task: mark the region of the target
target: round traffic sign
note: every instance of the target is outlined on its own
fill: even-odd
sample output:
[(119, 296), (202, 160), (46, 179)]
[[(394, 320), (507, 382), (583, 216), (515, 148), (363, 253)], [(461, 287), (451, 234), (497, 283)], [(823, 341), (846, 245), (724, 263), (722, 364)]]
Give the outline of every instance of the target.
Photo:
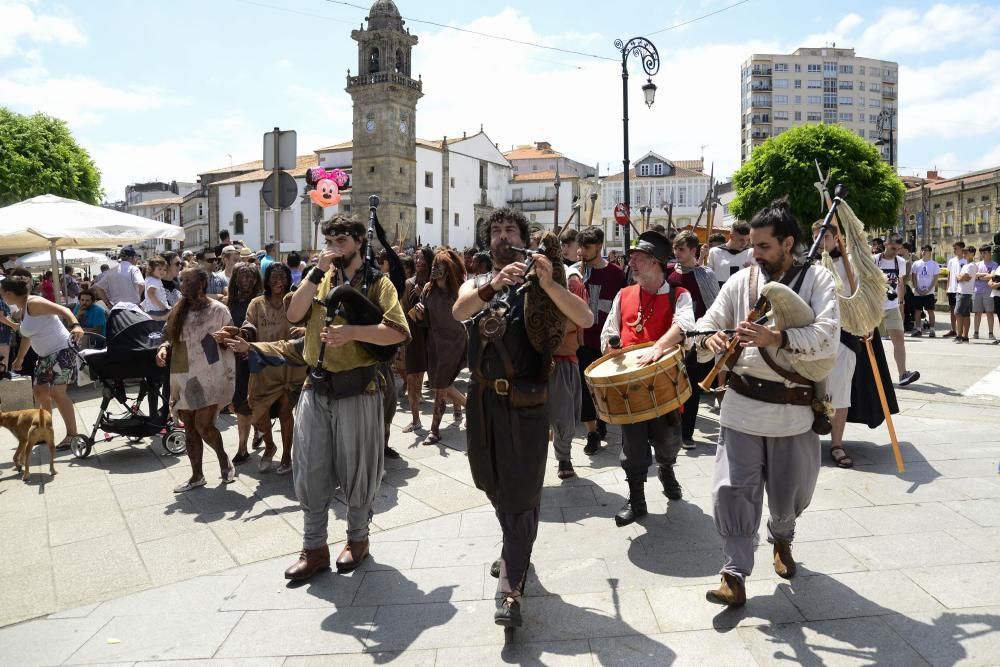
[(295, 180), (288, 172), (280, 171), (278, 174), (278, 188), (276, 197), (274, 185), (274, 178), (273, 174), (268, 176), (263, 183), (261, 189), (261, 195), (266, 205), (272, 209), (286, 209), (292, 206), (298, 195), (298, 186)]
[(617, 204), (614, 209), (614, 216), (616, 223), (622, 226), (627, 226), (630, 221), (630, 214), (629, 207), (623, 202)]

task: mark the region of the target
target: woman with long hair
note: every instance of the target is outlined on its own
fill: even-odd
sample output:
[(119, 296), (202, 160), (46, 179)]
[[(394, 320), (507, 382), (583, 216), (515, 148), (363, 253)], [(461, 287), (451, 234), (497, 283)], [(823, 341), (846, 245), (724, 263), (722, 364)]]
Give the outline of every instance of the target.
[[(45, 298), (30, 294), (31, 283), (30, 278), (20, 275), (6, 276), (0, 283), (0, 296), (12, 310), (20, 314), (19, 332), (21, 337), (21, 343), (15, 359), (10, 366), (11, 370), (20, 371), (30, 347), (38, 357), (32, 373), (35, 405), (51, 412), (54, 401), (66, 428), (66, 435), (56, 448), (64, 450), (78, 433), (74, 406), (67, 393), (67, 387), (77, 380), (77, 357), (72, 345), (80, 341), (84, 333), (83, 327), (69, 309)], [(71, 326), (69, 331), (64, 324)]]
[(405, 385), (411, 413), (411, 423), (403, 428), (403, 432), (410, 432), (423, 428), (420, 419), (420, 405), (422, 397), (423, 378), (428, 366), (428, 354), (425, 328), (418, 325), (416, 318), (416, 307), (419, 303), (422, 292), (429, 279), (430, 271), (434, 256), (433, 251), (427, 247), (419, 247), (414, 254), (415, 275), (406, 280), (404, 292), (401, 302), (412, 337), (405, 347)]
[[(236, 413), (238, 434), (238, 450), (232, 461), (234, 465), (239, 465), (250, 459), (247, 446), (252, 426), (251, 411), (249, 400), (249, 382), (250, 374), (247, 359), (238, 355), (235, 360), (235, 387), (231, 403)], [(233, 322), (240, 325), (245, 321), (250, 302), (261, 294), (261, 275), (255, 266), (241, 263), (234, 266), (227, 295), (227, 306)]]
[(193, 472), (188, 481), (173, 488), (176, 494), (206, 485), (202, 467), (204, 444), (212, 448), (219, 462), (222, 481), (227, 484), (236, 480), (236, 470), (224, 450), (221, 434), (214, 423), (220, 409), (232, 400), (235, 378), (235, 364), (232, 352), (217, 342), (212, 334), (233, 323), (228, 310), (222, 303), (208, 297), (209, 274), (204, 268), (187, 268), (181, 274), (182, 298), (170, 312), (165, 329), (165, 341), (159, 348), (156, 358), (158, 366), (166, 366), (169, 354), (171, 407), (185, 426), (187, 452)]
[[(276, 415), (281, 426), (282, 456), (276, 472), (283, 475), (291, 472), (293, 421), (293, 411), (307, 373), (307, 366), (285, 365), (265, 366), (260, 372), (251, 374), (249, 385), (249, 397), (252, 424), (264, 435), (265, 447), (259, 465), (260, 472), (268, 472), (277, 449), (273, 439), (270, 419)], [(287, 317), (292, 277), (290, 269), (282, 263), (274, 262), (269, 265), (264, 273), (263, 295), (255, 297), (250, 303), (241, 330), (242, 337), (251, 342), (271, 342), (287, 340), (302, 336), (305, 329), (291, 326)]]
[(465, 398), (453, 385), (459, 373), (467, 364), (468, 337), (464, 325), (452, 316), (452, 308), (457, 298), (459, 289), (466, 278), (463, 259), (456, 251), (448, 248), (439, 248), (433, 258), (429, 279), (423, 290), (420, 301), (415, 308), (418, 324), (426, 329), (428, 372), (431, 388), (436, 391), (430, 433), (424, 441), (425, 445), (440, 442), (440, 425), (448, 399), (453, 403), (456, 422), (461, 420)]

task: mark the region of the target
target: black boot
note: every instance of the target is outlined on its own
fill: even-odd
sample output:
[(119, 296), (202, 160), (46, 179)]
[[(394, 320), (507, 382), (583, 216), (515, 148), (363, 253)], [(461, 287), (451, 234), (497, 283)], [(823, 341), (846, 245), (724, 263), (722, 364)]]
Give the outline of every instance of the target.
[(495, 624), (506, 627), (515, 628), (522, 626), (522, 617), (520, 607), (519, 600), (506, 595), (495, 612), (494, 618)]
[(682, 499), (682, 489), (675, 476), (672, 465), (661, 465), (659, 468), (658, 477), (663, 486), (663, 494), (671, 500), (678, 500)]
[(615, 516), (615, 521), (617, 526), (621, 527), (632, 523), (636, 520), (647, 514), (647, 507), (644, 492), (644, 480), (629, 480), (629, 499), (623, 506)]

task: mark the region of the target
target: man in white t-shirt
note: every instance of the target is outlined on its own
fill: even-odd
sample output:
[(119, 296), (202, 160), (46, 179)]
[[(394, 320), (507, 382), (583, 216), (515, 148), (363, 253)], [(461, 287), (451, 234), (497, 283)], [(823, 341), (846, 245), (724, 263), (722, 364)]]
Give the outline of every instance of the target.
[[(1000, 322), (1000, 265), (993, 271), (988, 284), (991, 289), (991, 295), (994, 305), (994, 313)], [(1000, 345), (1000, 339), (993, 341), (992, 345)]]
[(935, 309), (937, 280), (941, 267), (932, 257), (932, 247), (924, 244), (921, 248), (921, 258), (914, 262), (912, 266), (912, 273), (913, 305), (915, 312), (915, 330), (911, 336), (916, 337), (922, 336), (921, 321), (925, 311), (929, 322), (929, 337), (935, 338)]
[(904, 291), (907, 275), (907, 267), (905, 259), (898, 254), (903, 242), (901, 236), (893, 235), (887, 239), (883, 253), (876, 256), (876, 263), (886, 276), (887, 284), (887, 294), (885, 303), (883, 324), (888, 333), (893, 346), (893, 351), (899, 375), (898, 386), (905, 386), (920, 378), (919, 372), (906, 370), (906, 361), (903, 316), (902, 310), (904, 305)]
[(749, 245), (750, 225), (745, 222), (736, 222), (732, 228), (730, 238), (724, 245), (711, 248), (708, 252), (706, 265), (711, 268), (719, 283), (720, 287), (733, 275), (742, 269), (750, 265), (752, 261), (752, 249)]
[(978, 266), (974, 259), (976, 250), (974, 246), (964, 247), (965, 263), (961, 269), (957, 278), (959, 292), (958, 292), (954, 313), (956, 321), (956, 330), (955, 343), (965, 343), (969, 342), (968, 334), (970, 329), (971, 317), (973, 306), (973, 297)]
[(954, 337), (957, 335), (955, 310), (957, 302), (957, 296), (959, 292), (958, 279), (960, 273), (966, 262), (964, 253), (965, 245), (964, 241), (958, 241), (953, 244), (953, 250), (954, 256), (948, 260), (946, 267), (948, 272), (948, 281), (946, 290), (948, 297), (949, 310), (950, 314), (951, 328), (944, 336), (945, 338)]
[(145, 280), (139, 268), (133, 264), (137, 257), (136, 251), (130, 247), (124, 247), (120, 253), (120, 263), (116, 268), (103, 274), (92, 288), (111, 306), (124, 302), (136, 304), (140, 304), (145, 286)]

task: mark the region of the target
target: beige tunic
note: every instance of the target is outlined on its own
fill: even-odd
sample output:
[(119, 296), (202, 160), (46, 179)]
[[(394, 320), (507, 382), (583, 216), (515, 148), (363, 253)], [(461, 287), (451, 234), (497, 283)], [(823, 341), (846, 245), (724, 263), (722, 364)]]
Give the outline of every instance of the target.
[(212, 406), (223, 406), (232, 401), (235, 379), (235, 360), (232, 352), (219, 346), (212, 337), (212, 333), (233, 323), (227, 307), (217, 301), (209, 300), (207, 306), (199, 310), (190, 310), (182, 327), (180, 340), (172, 347), (170, 366), (171, 405), (176, 410), (192, 410)]

